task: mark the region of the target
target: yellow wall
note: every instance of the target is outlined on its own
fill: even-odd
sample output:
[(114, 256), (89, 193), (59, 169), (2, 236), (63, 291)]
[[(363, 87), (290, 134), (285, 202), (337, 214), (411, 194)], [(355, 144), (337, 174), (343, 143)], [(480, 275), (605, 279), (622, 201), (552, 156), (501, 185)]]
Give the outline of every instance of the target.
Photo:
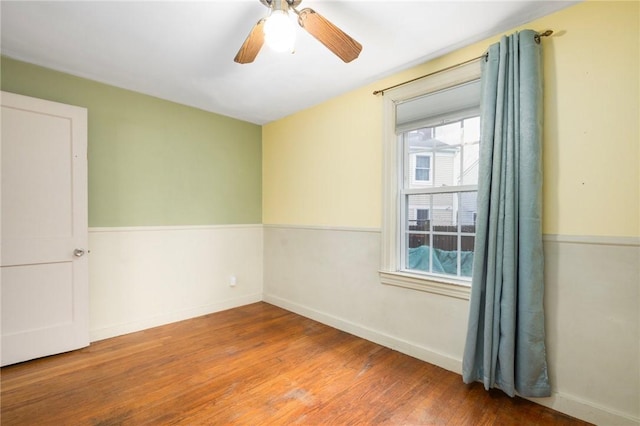
[[(554, 29), (553, 37), (544, 39), (545, 92), (544, 173), (544, 232), (549, 234), (609, 236), (640, 236), (640, 136), (639, 109), (640, 3), (634, 2), (585, 2), (522, 26), (538, 30)], [(382, 102), (380, 96), (373, 96), (371, 91), (481, 55), (499, 37), (494, 37), (336, 98), (263, 127), (263, 224), (278, 224), (363, 227), (381, 227)]]

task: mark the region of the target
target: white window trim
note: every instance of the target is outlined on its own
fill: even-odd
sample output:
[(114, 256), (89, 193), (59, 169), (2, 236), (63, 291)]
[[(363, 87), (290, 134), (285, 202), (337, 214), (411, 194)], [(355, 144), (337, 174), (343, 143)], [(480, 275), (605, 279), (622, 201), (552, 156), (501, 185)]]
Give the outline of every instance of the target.
[(379, 272), (381, 283), (468, 300), (470, 296), (470, 286), (465, 282), (457, 280), (404, 272), (400, 272), (401, 255), (400, 251), (397, 221), (400, 216), (399, 184), (403, 178), (402, 171), (398, 166), (398, 162), (403, 154), (402, 147), (398, 142), (395, 126), (396, 120), (396, 105), (400, 103), (422, 95), (474, 80), (479, 79), (481, 75), (481, 64), (478, 60), (388, 91), (383, 95), (383, 174), (381, 256), (381, 268)]

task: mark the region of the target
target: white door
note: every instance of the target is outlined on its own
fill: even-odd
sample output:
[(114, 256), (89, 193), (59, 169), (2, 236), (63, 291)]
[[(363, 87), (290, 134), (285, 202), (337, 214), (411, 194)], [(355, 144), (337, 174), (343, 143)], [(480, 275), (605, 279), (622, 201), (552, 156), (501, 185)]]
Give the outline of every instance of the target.
[(1, 267), (1, 366), (80, 348), (89, 345), (88, 258), (86, 254), (88, 242), (87, 192), (87, 113), (86, 109), (0, 91), (1, 101)]

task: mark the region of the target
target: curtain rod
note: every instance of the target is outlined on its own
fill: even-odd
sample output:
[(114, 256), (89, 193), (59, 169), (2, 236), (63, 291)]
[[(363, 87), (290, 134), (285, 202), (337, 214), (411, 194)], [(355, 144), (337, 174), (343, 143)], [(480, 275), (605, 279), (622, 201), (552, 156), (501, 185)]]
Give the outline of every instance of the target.
[[(384, 92), (419, 80), (439, 73), (471, 63), (487, 57), (488, 56), (488, 52), (480, 56), (464, 61), (439, 70), (408, 80), (379, 90), (374, 90), (373, 95), (384, 94)], [(549, 36), (553, 34), (553, 30), (547, 30), (543, 32), (536, 34), (534, 39), (536, 43), (540, 44), (540, 37), (545, 37)]]

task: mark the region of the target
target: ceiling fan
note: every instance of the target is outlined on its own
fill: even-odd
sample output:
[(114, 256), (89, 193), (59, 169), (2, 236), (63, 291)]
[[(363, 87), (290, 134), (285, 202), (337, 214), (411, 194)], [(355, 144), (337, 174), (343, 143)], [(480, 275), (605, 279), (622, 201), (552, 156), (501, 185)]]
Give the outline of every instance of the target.
[(311, 8), (297, 9), (302, 0), (260, 0), (261, 3), (270, 9), (269, 15), (259, 20), (250, 32), (234, 59), (235, 62), (242, 64), (253, 62), (265, 41), (277, 50), (292, 52), (295, 39), (295, 27), (287, 15), (290, 10), (297, 14), (297, 23), (346, 63), (350, 62), (358, 57), (362, 49), (362, 45)]

